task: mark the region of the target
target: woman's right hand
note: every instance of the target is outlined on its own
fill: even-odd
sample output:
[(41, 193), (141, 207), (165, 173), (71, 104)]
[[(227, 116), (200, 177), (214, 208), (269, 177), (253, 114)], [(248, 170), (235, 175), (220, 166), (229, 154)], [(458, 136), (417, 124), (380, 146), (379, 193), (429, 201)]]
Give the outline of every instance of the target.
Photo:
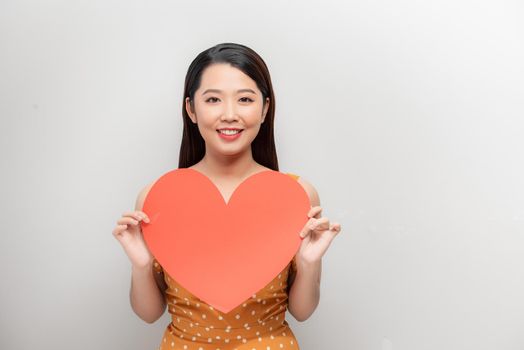
[(125, 212), (117, 222), (117, 224), (113, 231), (113, 234), (117, 240), (121, 243), (133, 266), (141, 268), (145, 267), (151, 264), (153, 260), (153, 256), (149, 250), (144, 240), (139, 222), (142, 220), (146, 223), (150, 221), (147, 215), (143, 211), (135, 210), (137, 211)]

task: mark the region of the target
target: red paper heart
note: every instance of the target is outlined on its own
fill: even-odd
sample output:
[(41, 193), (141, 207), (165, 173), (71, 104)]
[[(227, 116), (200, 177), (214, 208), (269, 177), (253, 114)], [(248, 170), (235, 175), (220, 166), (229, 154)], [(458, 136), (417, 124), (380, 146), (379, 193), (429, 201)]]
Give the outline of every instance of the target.
[(289, 176), (278, 171), (266, 170), (250, 176), (237, 187), (227, 203), (213, 182), (203, 174), (191, 168), (181, 168), (170, 171), (158, 179), (151, 188), (144, 202), (143, 211), (151, 218), (149, 223), (141, 222), (143, 236), (151, 252), (171, 277), (194, 295), (219, 310), (226, 313), (242, 303), (265, 286), (286, 267), (296, 253), (301, 243), (299, 233), (308, 220), (307, 213), (311, 207), (308, 196), (300, 184)]

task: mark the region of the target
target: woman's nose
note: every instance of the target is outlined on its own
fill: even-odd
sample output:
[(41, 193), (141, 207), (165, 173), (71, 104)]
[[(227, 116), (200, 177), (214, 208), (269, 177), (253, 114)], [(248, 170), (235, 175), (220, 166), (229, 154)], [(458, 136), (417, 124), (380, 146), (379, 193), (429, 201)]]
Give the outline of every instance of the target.
[(223, 120), (227, 121), (232, 120), (237, 120), (238, 118), (235, 108), (233, 105), (234, 104), (230, 102), (229, 104), (228, 102), (226, 109), (223, 114), (222, 119)]

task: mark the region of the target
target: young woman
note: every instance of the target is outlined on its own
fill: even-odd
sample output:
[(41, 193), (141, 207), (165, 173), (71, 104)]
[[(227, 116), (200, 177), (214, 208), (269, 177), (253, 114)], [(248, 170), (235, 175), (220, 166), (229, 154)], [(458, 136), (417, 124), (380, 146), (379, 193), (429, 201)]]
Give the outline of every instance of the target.
[[(295, 258), (267, 286), (226, 315), (191, 294), (168, 275), (149, 251), (143, 239), (139, 221), (150, 222), (147, 214), (141, 211), (146, 196), (153, 183), (149, 184), (139, 193), (134, 211), (123, 213), (112, 233), (123, 247), (132, 264), (130, 299), (132, 309), (144, 321), (152, 323), (162, 316), (167, 305), (172, 321), (165, 330), (159, 349), (223, 350), (282, 349), (299, 349), (299, 345), (285, 318), (286, 309), (299, 321), (307, 320), (320, 302), (321, 259), (332, 241), (341, 228), (339, 223), (331, 224), (326, 217), (322, 217), (319, 197), (315, 188), (301, 177), (289, 173), (307, 192), (311, 201), (310, 217), (300, 234), (303, 239)], [(227, 202), (237, 186), (251, 175), (270, 169), (279, 171), (273, 132), (275, 101), (269, 72), (262, 58), (250, 48), (239, 44), (223, 43), (202, 52), (192, 62), (186, 75), (182, 113), (184, 122), (183, 135), (179, 158), (179, 168), (191, 168), (204, 174), (215, 184)]]

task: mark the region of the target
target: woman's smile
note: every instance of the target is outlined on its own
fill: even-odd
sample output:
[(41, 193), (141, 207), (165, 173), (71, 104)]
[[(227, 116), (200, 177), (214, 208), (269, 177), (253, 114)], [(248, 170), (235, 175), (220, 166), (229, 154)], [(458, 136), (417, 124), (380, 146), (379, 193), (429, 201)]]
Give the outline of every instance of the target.
[(240, 137), (240, 135), (243, 130), (244, 129), (239, 130), (239, 129), (234, 130), (222, 129), (217, 131), (218, 134), (222, 139), (230, 141), (235, 140)]

